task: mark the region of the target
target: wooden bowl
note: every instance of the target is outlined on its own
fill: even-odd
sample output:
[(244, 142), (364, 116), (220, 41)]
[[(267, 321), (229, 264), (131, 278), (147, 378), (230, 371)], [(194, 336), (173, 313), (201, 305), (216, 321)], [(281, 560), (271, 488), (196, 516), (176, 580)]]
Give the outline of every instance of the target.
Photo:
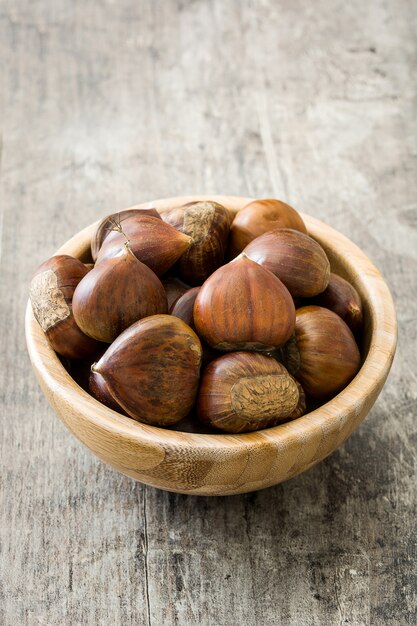
[[(31, 361), (40, 385), (52, 407), (75, 436), (100, 458), (124, 474), (155, 487), (181, 493), (208, 495), (226, 495), (254, 491), (280, 483), (315, 465), (342, 444), (366, 416), (384, 385), (395, 353), (397, 329), (395, 310), (389, 290), (380, 273), (360, 249), (340, 233), (314, 218), (303, 215), (308, 231), (325, 249), (331, 262), (332, 270), (344, 276), (355, 285), (364, 302), (365, 323), (363, 353), (365, 357), (362, 367), (352, 382), (333, 399), (314, 411), (292, 422), (258, 432), (235, 435), (185, 433), (144, 425), (103, 406), (76, 384), (49, 345), (28, 304), (26, 315), (26, 338)], [(212, 199), (224, 205), (234, 213), (249, 202), (250, 198), (222, 196), (172, 198), (142, 205), (165, 209), (199, 199)], [(93, 225), (80, 232), (63, 246), (57, 253), (73, 255), (84, 260), (88, 258)]]

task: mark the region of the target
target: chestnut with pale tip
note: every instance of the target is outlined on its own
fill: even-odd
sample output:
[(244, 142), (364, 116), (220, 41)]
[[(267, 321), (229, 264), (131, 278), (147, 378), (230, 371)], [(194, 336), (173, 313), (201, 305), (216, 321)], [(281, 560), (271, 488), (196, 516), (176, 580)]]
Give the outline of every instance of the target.
[(93, 365), (92, 371), (99, 374), (105, 382), (108, 391), (118, 404), (133, 418), (141, 422), (161, 426), (170, 426), (180, 421), (191, 411), (197, 392), (202, 354), (200, 340), (191, 328), (177, 317), (166, 315), (155, 315), (139, 321), (128, 328), (116, 339), (97, 363)]
[(303, 220), (299, 213), (291, 206), (279, 200), (273, 199), (265, 199), (252, 201), (240, 210), (236, 215), (233, 221), (231, 228), (229, 244), (229, 258), (233, 258), (241, 252), (253, 240), (266, 232), (280, 228), (287, 228), (294, 229), (307, 234), (307, 230)]
[(200, 420), (204, 423), (228, 433), (248, 432), (270, 427), (301, 416), (305, 410), (305, 395), (300, 384), (287, 372), (286, 368), (270, 356), (249, 352), (234, 352), (220, 357), (211, 362), (204, 371), (201, 380), (197, 403), (197, 413)]
[(98, 253), (96, 265), (118, 254), (122, 245), (127, 241), (132, 252), (139, 260), (150, 268), (158, 277), (166, 273), (189, 247), (191, 243), (191, 238), (160, 219), (152, 216), (140, 214), (136, 216), (129, 216), (120, 224), (114, 222), (114, 228), (107, 235)]
[(245, 254), (250, 258), (275, 274), (285, 285), (293, 297), (298, 298), (312, 297), (324, 291), (328, 285), (330, 273), (330, 264), (324, 249), (313, 239), (304, 233), (291, 229), (284, 228), (265, 233), (252, 241), (244, 250)]
[[(353, 334), (345, 322), (335, 313), (325, 308), (314, 306), (306, 306), (296, 310), (295, 343), (290, 347), (292, 351), (296, 350), (298, 354), (298, 367), (294, 368), (293, 374), (301, 384), (307, 395), (314, 399), (322, 400), (326, 399), (342, 390), (352, 379), (359, 370), (361, 362), (360, 353)], [(297, 360), (293, 360), (294, 366)]]
[(363, 309), (361, 299), (356, 289), (346, 280), (337, 274), (331, 273), (328, 285), (325, 290), (312, 300), (311, 304), (327, 308), (338, 314), (345, 322), (354, 334), (358, 334), (362, 327), (363, 321)]
[(131, 251), (127, 243), (119, 251), (118, 255), (99, 263), (84, 277), (75, 290), (73, 300), (73, 309), (75, 320), (84, 333), (93, 338), (105, 342), (110, 343), (124, 330), (139, 319), (155, 314), (167, 312), (167, 300), (165, 291), (159, 279), (145, 264), (141, 263)]
[(98, 351), (100, 347), (99, 342), (85, 334), (78, 326), (74, 318), (72, 305), (74, 292), (77, 286), (88, 273), (89, 269), (80, 260), (67, 255), (57, 255), (49, 259), (40, 265), (35, 272), (30, 285), (30, 298), (34, 315), (45, 334), (53, 349), (62, 356), (72, 359), (81, 359)]
[(100, 249), (104, 241), (110, 233), (116, 230), (121, 231), (123, 227), (122, 225), (125, 220), (132, 217), (134, 218), (140, 215), (146, 215), (162, 220), (161, 216), (155, 208), (143, 209), (126, 209), (109, 215), (102, 219), (97, 226), (91, 238), (91, 254), (94, 261), (96, 260)]
[(179, 277), (185, 282), (193, 286), (201, 285), (222, 263), (226, 252), (230, 226), (230, 215), (225, 207), (213, 201), (202, 201), (189, 203), (181, 207), (174, 208), (162, 214), (163, 220), (191, 238), (191, 243), (188, 249), (184, 251), (176, 266)]
[(200, 289), (194, 304), (194, 324), (199, 335), (212, 347), (222, 351), (248, 350), (261, 351), (268, 351), (280, 346), (288, 340), (294, 330), (295, 320), (295, 308), (291, 295), (281, 281), (271, 272), (248, 258), (244, 253), (220, 268), (209, 277)]

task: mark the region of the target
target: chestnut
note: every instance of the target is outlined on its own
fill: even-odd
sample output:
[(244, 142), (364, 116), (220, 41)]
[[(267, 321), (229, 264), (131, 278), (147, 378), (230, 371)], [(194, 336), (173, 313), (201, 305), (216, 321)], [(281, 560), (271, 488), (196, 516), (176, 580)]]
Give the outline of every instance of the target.
[(247, 432), (274, 426), (284, 421), (299, 417), (305, 409), (305, 396), (301, 387), (287, 371), (285, 367), (269, 356), (248, 352), (235, 352), (221, 356), (210, 363), (203, 372), (197, 402), (197, 413), (200, 420), (206, 424), (229, 433)]
[(323, 292), (328, 285), (330, 273), (330, 264), (324, 249), (313, 239), (304, 233), (291, 229), (280, 229), (269, 231), (258, 237), (248, 244), (244, 251), (247, 256), (269, 270), (281, 280), (294, 298), (311, 297)]
[(77, 286), (89, 272), (88, 268), (79, 260), (68, 255), (58, 255), (50, 258), (38, 267), (32, 279), (30, 287), (30, 298), (34, 315), (40, 325), (53, 349), (62, 356), (71, 359), (78, 359), (83, 358), (98, 351), (100, 347), (99, 342), (88, 336), (78, 327), (74, 318), (72, 306), (74, 292)]
[(248, 258), (244, 253), (220, 268), (209, 277), (200, 289), (194, 304), (194, 323), (198, 333), (207, 343), (218, 350), (227, 351), (244, 350), (267, 351), (280, 346), (288, 340), (294, 330), (295, 318), (295, 310), (292, 298), (286, 287), (274, 274)]
[(102, 375), (98, 371), (91, 370), (88, 382), (88, 388), (91, 395), (101, 403), (115, 411), (125, 415), (126, 413), (113, 397), (109, 390), (106, 382)]
[(172, 306), (178, 298), (188, 291), (189, 287), (176, 278), (166, 278), (161, 280), (165, 290), (167, 296), (168, 308), (170, 310)]
[(188, 290), (181, 296), (176, 300), (170, 309), (170, 314), (175, 316), (181, 319), (191, 327), (194, 328), (194, 321), (193, 316), (194, 304), (198, 294), (200, 290), (200, 287), (195, 287)]
[(361, 329), (363, 321), (363, 311), (361, 299), (356, 289), (346, 280), (337, 274), (331, 273), (328, 285), (326, 289), (312, 300), (311, 304), (327, 308), (338, 314), (346, 323), (354, 334), (358, 334)]
[(191, 238), (191, 246), (183, 253), (176, 266), (178, 276), (185, 282), (193, 286), (201, 285), (222, 263), (226, 252), (230, 226), (230, 215), (225, 207), (215, 202), (209, 201), (202, 201), (189, 203), (181, 207), (174, 208), (162, 214), (163, 220)]
[(117, 255), (124, 243), (128, 242), (131, 250), (135, 256), (159, 277), (169, 270), (172, 266), (190, 246), (191, 240), (188, 236), (161, 220), (152, 216), (139, 214), (127, 217), (121, 224), (115, 223), (113, 229), (107, 235), (97, 255), (96, 265)]
[(185, 417), (191, 410), (197, 393), (202, 354), (200, 341), (192, 329), (180, 319), (170, 315), (154, 315), (135, 323), (128, 328), (115, 340), (97, 363), (92, 366), (92, 371), (101, 376), (106, 385), (106, 392), (133, 418), (144, 423), (162, 426), (173, 425)]
[(293, 357), (293, 374), (301, 384), (307, 395), (314, 399), (323, 400), (341, 391), (351, 380), (359, 370), (361, 359), (359, 350), (353, 335), (346, 323), (334, 312), (318, 306), (306, 306), (297, 310), (296, 314), (295, 341), (290, 350), (298, 352), (298, 365)]
[(92, 236), (91, 243), (91, 254), (94, 261), (96, 260), (100, 249), (104, 241), (109, 234), (116, 229), (120, 232), (122, 231), (122, 224), (127, 218), (136, 217), (139, 215), (147, 215), (161, 220), (161, 216), (155, 208), (143, 209), (136, 209), (132, 208), (108, 215), (100, 221), (95, 231)]
[(110, 343), (126, 328), (138, 320), (147, 316), (167, 312), (167, 300), (165, 291), (158, 277), (145, 265), (139, 261), (130, 249), (127, 243), (120, 250), (118, 255), (100, 262), (83, 278), (75, 290), (73, 298), (73, 309), (75, 320), (84, 333), (90, 337), (105, 342)]
[[(195, 300), (200, 290), (200, 287), (195, 287), (190, 289), (179, 298), (174, 303), (170, 310), (170, 314), (180, 318), (194, 330), (195, 330), (194, 317), (193, 313)], [(200, 338), (202, 349), (202, 366), (205, 367), (210, 362), (218, 356), (218, 352), (213, 348), (201, 337)]]
[(290, 228), (307, 234), (307, 230), (303, 220), (297, 211), (289, 205), (279, 200), (273, 199), (265, 199), (261, 200), (254, 200), (244, 207), (236, 214), (231, 227), (229, 245), (229, 258), (233, 258), (242, 251), (252, 240), (266, 232), (280, 228)]

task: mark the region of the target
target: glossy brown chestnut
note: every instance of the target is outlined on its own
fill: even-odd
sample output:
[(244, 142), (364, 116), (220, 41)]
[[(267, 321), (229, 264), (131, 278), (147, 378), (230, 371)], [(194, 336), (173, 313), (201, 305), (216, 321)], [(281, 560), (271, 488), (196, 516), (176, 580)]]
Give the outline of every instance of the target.
[(312, 398), (321, 400), (330, 397), (343, 389), (351, 380), (359, 369), (361, 360), (360, 353), (351, 330), (337, 314), (325, 308), (314, 306), (307, 306), (297, 310), (295, 331), (296, 345), (299, 355), (299, 369), (293, 374), (301, 384), (307, 395)]
[[(186, 323), (195, 331), (194, 317), (193, 314), (195, 300), (200, 290), (200, 286), (190, 289), (179, 298), (174, 303), (170, 310), (170, 314), (182, 319)], [(213, 348), (200, 337), (202, 348), (202, 366), (204, 367), (213, 360), (219, 356), (218, 351)]]
[(126, 241), (135, 256), (159, 277), (169, 270), (172, 266), (190, 246), (191, 238), (160, 219), (151, 216), (141, 215), (127, 217), (120, 226), (115, 224), (114, 230), (110, 231), (104, 241), (98, 253), (96, 265), (118, 254), (121, 247)]
[(180, 297), (189, 290), (189, 286), (186, 285), (177, 279), (175, 278), (166, 278), (161, 281), (164, 287), (167, 297), (168, 307), (169, 311), (175, 302)]
[(288, 228), (297, 230), (306, 234), (307, 232), (304, 222), (298, 212), (291, 206), (279, 200), (273, 199), (267, 199), (263, 200), (256, 200), (250, 203), (238, 212), (232, 224), (231, 228), (229, 244), (229, 258), (233, 258), (242, 251), (252, 240), (266, 232), (280, 228)]
[(202, 286), (194, 304), (194, 321), (198, 334), (214, 348), (224, 351), (247, 350), (268, 351), (285, 343), (293, 333), (295, 321), (295, 310), (293, 300), (287, 289), (279, 279), (268, 270), (262, 267), (242, 254), (234, 260), (218, 269)]
[(33, 276), (30, 287), (30, 298), (35, 317), (45, 333), (52, 347), (58, 354), (71, 359), (78, 359), (83, 358), (98, 351), (101, 345), (95, 340), (85, 335), (76, 324), (72, 308), (73, 295), (78, 283), (89, 273), (87, 267), (79, 260), (67, 255), (57, 255), (49, 259), (40, 265)]
[(182, 255), (176, 267), (179, 277), (188, 284), (195, 286), (203, 283), (222, 263), (226, 252), (230, 226), (230, 215), (225, 207), (215, 202), (209, 201), (202, 201), (187, 204), (181, 207), (175, 208), (163, 213), (163, 220), (191, 238), (191, 245)]
[(175, 301), (170, 310), (170, 314), (175, 316), (181, 319), (186, 323), (192, 328), (194, 328), (194, 320), (193, 318), (194, 304), (201, 287), (195, 287), (190, 289)]
[(165, 291), (158, 277), (145, 265), (138, 260), (126, 244), (120, 250), (118, 255), (95, 264), (95, 268), (88, 273), (75, 290), (73, 300), (73, 310), (75, 319), (79, 327), (89, 336), (104, 342), (110, 343), (126, 328), (138, 320), (147, 316), (167, 312), (167, 301)]
[(220, 357), (211, 362), (203, 372), (197, 402), (197, 411), (199, 419), (204, 423), (230, 433), (247, 432), (270, 427), (300, 416), (305, 409), (305, 396), (300, 386), (281, 364), (271, 357), (252, 352), (234, 352)]
[(109, 408), (119, 413), (126, 414), (123, 408), (117, 402), (113, 397), (110, 392), (106, 381), (100, 373), (91, 369), (88, 383), (89, 391), (92, 396), (97, 400)]
[(136, 217), (139, 215), (145, 215), (161, 219), (161, 216), (155, 208), (151, 208), (147, 209), (128, 209), (106, 216), (98, 225), (91, 239), (91, 254), (94, 261), (96, 260), (100, 249), (104, 241), (110, 233), (115, 230), (122, 231), (123, 227), (123, 223), (127, 218)]
[(196, 397), (201, 361), (201, 344), (196, 334), (181, 319), (168, 315), (155, 315), (137, 322), (124, 331), (112, 344), (100, 360), (91, 369), (102, 376), (112, 397), (136, 420), (153, 425), (168, 426), (177, 423), (189, 413)]
[(363, 321), (363, 312), (361, 299), (356, 289), (347, 281), (343, 278), (331, 272), (329, 282), (327, 288), (320, 294), (313, 299), (312, 304), (327, 308), (338, 314), (347, 324), (354, 334), (357, 334), (361, 329)]
[(263, 234), (252, 241), (244, 250), (245, 254), (251, 259), (268, 269), (282, 281), (293, 297), (312, 297), (322, 292), (328, 285), (330, 273), (330, 264), (326, 254), (321, 246), (313, 239), (304, 233), (291, 229), (278, 229)]

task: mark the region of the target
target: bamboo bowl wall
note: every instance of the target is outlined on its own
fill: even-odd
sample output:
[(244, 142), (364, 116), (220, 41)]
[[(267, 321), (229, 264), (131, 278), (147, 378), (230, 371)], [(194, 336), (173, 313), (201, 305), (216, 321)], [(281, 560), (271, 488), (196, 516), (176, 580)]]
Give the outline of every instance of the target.
[[(225, 495), (254, 491), (282, 482), (308, 469), (337, 449), (358, 426), (367, 414), (378, 396), (388, 375), (395, 352), (397, 328), (395, 310), (389, 290), (380, 273), (362, 251), (343, 235), (316, 219), (302, 214), (309, 232), (323, 247), (328, 254), (333, 270), (351, 281), (360, 293), (364, 303), (365, 325), (362, 368), (350, 384), (332, 400), (310, 413), (292, 422), (258, 432), (236, 435), (213, 435), (185, 433), (144, 425), (106, 408), (75, 383), (49, 345), (28, 304), (26, 314), (26, 337), (31, 362), (40, 385), (51, 406), (73, 434), (96, 455), (119, 471), (137, 480), (162, 489), (183, 493), (206, 495)], [(224, 196), (168, 198), (139, 206), (144, 207), (153, 206), (161, 210), (203, 198), (219, 201), (234, 213), (252, 199)], [(84, 260), (88, 258), (90, 237), (95, 225), (91, 225), (73, 237), (57, 252), (78, 257)]]

